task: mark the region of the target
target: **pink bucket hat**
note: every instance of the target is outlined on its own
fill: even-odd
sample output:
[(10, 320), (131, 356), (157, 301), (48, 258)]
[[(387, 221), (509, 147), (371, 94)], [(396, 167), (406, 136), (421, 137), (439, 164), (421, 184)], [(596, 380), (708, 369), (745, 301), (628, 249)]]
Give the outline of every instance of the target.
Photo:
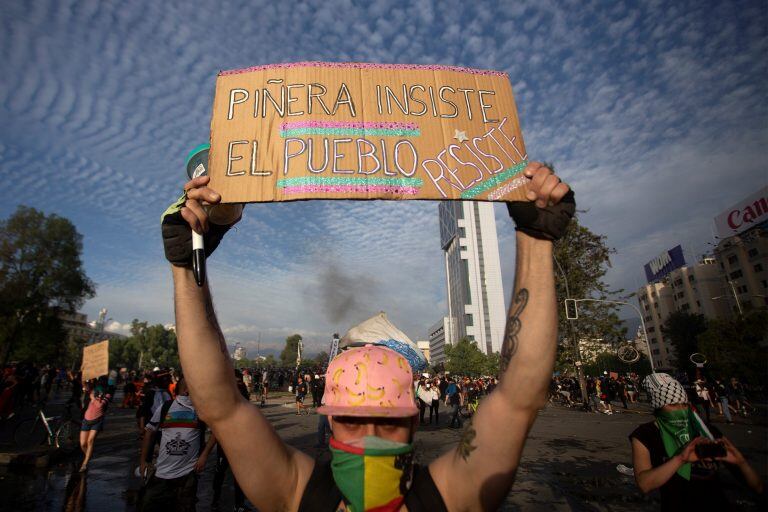
[(418, 414), (413, 395), (412, 370), (405, 357), (390, 349), (381, 346), (367, 345), (363, 347), (352, 348), (341, 353), (330, 363), (326, 375), (326, 384), (323, 400), (324, 405), (318, 408), (317, 413), (335, 416), (378, 417), (409, 417)]

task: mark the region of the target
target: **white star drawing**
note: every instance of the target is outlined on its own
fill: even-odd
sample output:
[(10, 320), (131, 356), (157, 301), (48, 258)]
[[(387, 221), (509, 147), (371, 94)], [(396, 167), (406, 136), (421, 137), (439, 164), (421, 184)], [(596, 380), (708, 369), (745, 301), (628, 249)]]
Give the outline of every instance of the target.
[(468, 138), (465, 131), (461, 131), (455, 128), (455, 132), (453, 138), (458, 140), (459, 143), (466, 141)]

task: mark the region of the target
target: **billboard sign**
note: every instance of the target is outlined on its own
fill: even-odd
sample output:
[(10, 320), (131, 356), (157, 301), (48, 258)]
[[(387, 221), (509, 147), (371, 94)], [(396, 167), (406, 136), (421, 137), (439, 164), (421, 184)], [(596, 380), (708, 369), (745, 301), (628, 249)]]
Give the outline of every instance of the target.
[(726, 238), (740, 233), (748, 229), (768, 221), (768, 186), (765, 186), (732, 206), (714, 218), (717, 237), (721, 238)]
[(685, 265), (684, 255), (681, 246), (678, 245), (673, 248), (664, 252), (646, 264), (644, 266), (647, 282), (650, 283), (657, 281), (664, 277), (672, 271)]

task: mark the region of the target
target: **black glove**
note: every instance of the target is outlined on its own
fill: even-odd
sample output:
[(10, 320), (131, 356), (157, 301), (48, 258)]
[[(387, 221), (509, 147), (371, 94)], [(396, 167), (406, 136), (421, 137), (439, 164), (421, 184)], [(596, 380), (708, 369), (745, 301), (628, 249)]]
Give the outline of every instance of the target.
[[(185, 193), (165, 211), (161, 218), (161, 229), (166, 259), (174, 265), (186, 267), (192, 265), (192, 231), (188, 223), (181, 215), (181, 209), (185, 203), (187, 198)], [(209, 222), (209, 229), (203, 236), (206, 258), (210, 256), (218, 246), (226, 233), (236, 222), (225, 225), (220, 225)]]
[(508, 202), (507, 205), (510, 216), (516, 222), (516, 229), (535, 238), (553, 241), (557, 240), (565, 234), (569, 223), (575, 212), (575, 206), (574, 192), (571, 190), (562, 198), (558, 204), (544, 208), (537, 207), (534, 201), (522, 201)]

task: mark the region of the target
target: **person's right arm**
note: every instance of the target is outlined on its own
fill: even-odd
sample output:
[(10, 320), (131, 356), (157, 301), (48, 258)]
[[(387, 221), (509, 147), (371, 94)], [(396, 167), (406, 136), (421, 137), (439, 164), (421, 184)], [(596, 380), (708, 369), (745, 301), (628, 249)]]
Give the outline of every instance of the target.
[(664, 463), (654, 468), (651, 463), (651, 458), (650, 453), (646, 446), (636, 438), (631, 439), (632, 447), (633, 461), (635, 480), (641, 491), (646, 494), (662, 486), (668, 482), (682, 465), (689, 462), (694, 462), (698, 460), (695, 451), (695, 446), (703, 442), (709, 442), (706, 438), (698, 437), (693, 440), (679, 453), (672, 457)]
[[(216, 318), (208, 285), (197, 286), (191, 268), (172, 266), (178, 343), (181, 362), (194, 404), (201, 419), (208, 424), (225, 452), (232, 455), (229, 459), (233, 472), (249, 500), (260, 510), (296, 510), (314, 464), (311, 458), (283, 443), (270, 424), (258, 410), (241, 396), (235, 383), (234, 372), (224, 339)], [(200, 204), (204, 201), (215, 205), (221, 197), (206, 186), (209, 177), (199, 177), (186, 185), (188, 201), (180, 213), (197, 232), (207, 229), (207, 215)]]

